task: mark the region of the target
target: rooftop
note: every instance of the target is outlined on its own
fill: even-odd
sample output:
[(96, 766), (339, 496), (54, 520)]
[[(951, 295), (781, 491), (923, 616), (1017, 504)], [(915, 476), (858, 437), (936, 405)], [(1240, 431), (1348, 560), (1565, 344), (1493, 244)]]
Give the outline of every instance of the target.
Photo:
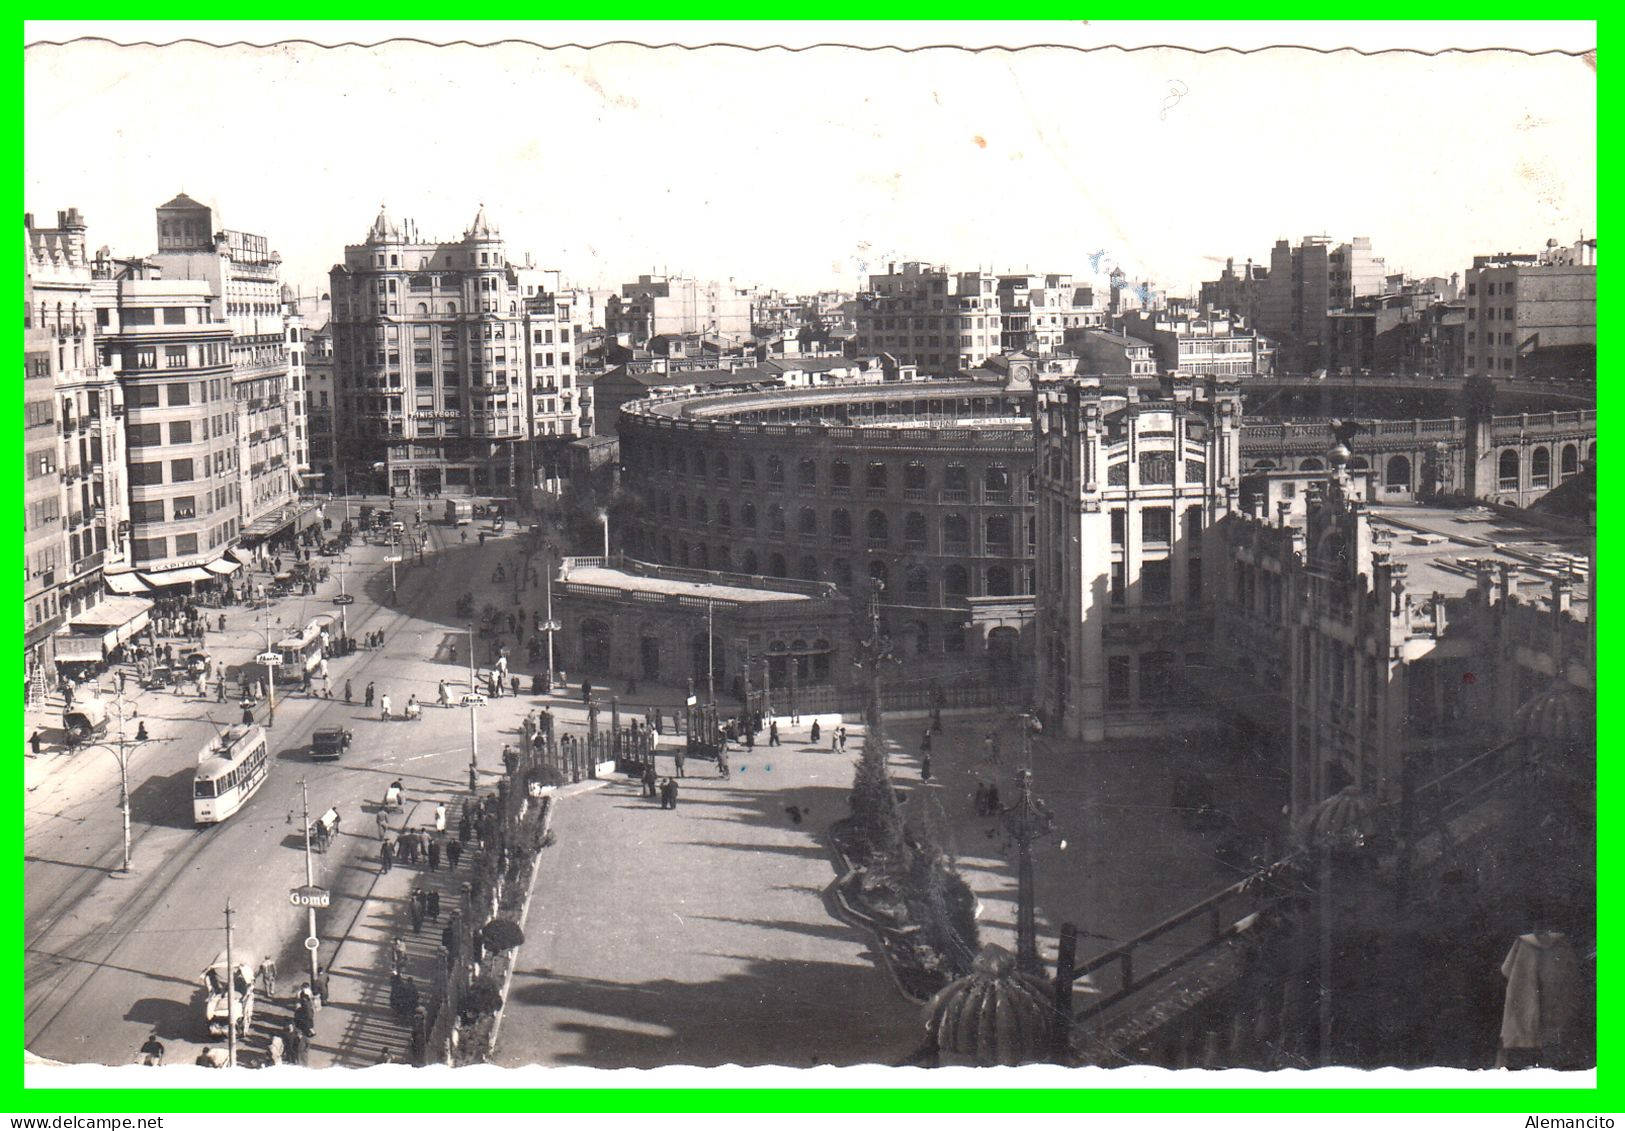
[(1521, 600), (1549, 605), (1552, 580), (1566, 572), (1572, 582), (1572, 614), (1582, 619), (1589, 616), (1589, 539), (1541, 527), (1485, 507), (1453, 508), (1420, 504), (1372, 504), (1368, 508), (1374, 531), (1388, 539), (1384, 545), (1395, 562), (1407, 565), (1407, 587), (1413, 592), (1461, 596), (1475, 587), (1478, 563), (1508, 563), (1518, 568), (1516, 586)]

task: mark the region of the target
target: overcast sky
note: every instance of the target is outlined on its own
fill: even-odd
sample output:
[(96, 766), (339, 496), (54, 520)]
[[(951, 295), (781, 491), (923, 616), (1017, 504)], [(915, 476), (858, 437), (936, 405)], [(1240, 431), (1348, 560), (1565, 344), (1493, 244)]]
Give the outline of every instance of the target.
[(129, 255), (155, 250), (153, 208), (181, 190), (218, 208), (222, 225), (266, 235), (283, 256), (285, 281), (319, 287), (346, 244), (361, 242), (381, 203), (432, 239), (457, 239), (483, 201), (515, 259), (527, 252), (578, 285), (610, 286), (654, 269), (797, 290), (857, 287), (866, 273), (902, 259), (1087, 275), (1115, 264), (1162, 290), (1189, 293), (1228, 258), (1266, 260), (1276, 238), (1368, 235), (1391, 269), (1447, 275), (1483, 251), (1524, 250), (1595, 234), (1596, 134), (1594, 70), (1576, 57), (1506, 54), (1365, 57), (1284, 50), (1249, 56), (1037, 50), (1018, 53), (683, 50), (434, 47), (405, 43), (373, 48), (123, 47), (81, 42), (26, 51), (25, 204), (46, 222), (70, 204), (86, 212), (92, 243)]

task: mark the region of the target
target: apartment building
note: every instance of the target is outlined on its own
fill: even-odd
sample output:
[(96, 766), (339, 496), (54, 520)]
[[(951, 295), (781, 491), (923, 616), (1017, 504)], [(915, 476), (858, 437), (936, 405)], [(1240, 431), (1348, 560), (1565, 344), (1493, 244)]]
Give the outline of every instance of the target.
[(1593, 374), (1597, 339), (1595, 239), (1562, 248), (1552, 239), (1541, 253), (1474, 256), (1472, 267), (1466, 273), (1466, 369), (1468, 374), (1514, 378), (1552, 369), (1548, 358), (1571, 358), (1577, 368), (1588, 354)]
[(86, 249), (86, 222), (76, 208), (59, 211), (55, 228), (38, 225), (25, 214), (24, 531), (25, 583), (24, 587), (25, 667), (31, 696), (39, 697), (57, 681), (57, 633), (105, 601), (104, 573), (125, 563), (127, 536), (123, 455), (122, 404), (115, 376), (98, 363), (90, 260)]
[(619, 295), (611, 297), (605, 305), (605, 326), (610, 337), (631, 348), (644, 347), (654, 336), (701, 334), (718, 340), (725, 348), (739, 346), (752, 339), (752, 292), (729, 282), (702, 281), (680, 276), (640, 275), (636, 282), (623, 284)]
[(858, 298), (856, 350), (859, 356), (885, 353), (930, 375), (949, 375), (974, 368), (1002, 350), (1003, 327), (998, 290), (999, 276), (981, 271), (953, 273), (947, 267), (913, 262), (889, 265), (886, 274), (870, 275), (869, 290)]

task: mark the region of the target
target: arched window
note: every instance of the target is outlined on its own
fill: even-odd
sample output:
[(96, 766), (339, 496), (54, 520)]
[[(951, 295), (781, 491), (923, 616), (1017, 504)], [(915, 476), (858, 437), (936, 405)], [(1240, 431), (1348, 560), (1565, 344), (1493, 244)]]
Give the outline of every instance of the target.
[(849, 539), (851, 535), (851, 520), (850, 513), (844, 509), (837, 508), (831, 512), (832, 536), (838, 539)]
[(944, 552), (963, 552), (969, 549), (969, 527), (967, 518), (959, 514), (949, 514), (943, 518), (943, 532)]
[(741, 456), (739, 463), (739, 478), (742, 483), (754, 483), (756, 479), (754, 460), (748, 456)]
[(706, 454), (702, 451), (696, 450), (692, 456), (692, 469), (694, 474), (698, 477), (704, 477), (706, 473), (707, 467)]
[(757, 555), (754, 550), (747, 549), (742, 553), (741, 562), (741, 567), (744, 573), (753, 575), (758, 573), (758, 560)]
[(915, 461), (907, 464), (905, 471), (904, 486), (907, 491), (923, 492), (927, 489), (928, 481), (928, 472), (926, 467), (922, 462)]
[(768, 517), (769, 531), (770, 535), (782, 537), (786, 531), (785, 513), (782, 506), (773, 503), (769, 508)]
[(928, 600), (929, 582), (929, 573), (923, 566), (914, 565), (908, 567), (905, 574), (905, 596), (911, 603), (924, 604)]
[(884, 512), (877, 510), (872, 510), (867, 514), (866, 525), (867, 536), (870, 545), (885, 545), (888, 541), (889, 536), (888, 519)]
[(773, 553), (769, 560), (769, 569), (770, 575), (776, 578), (787, 578), (787, 569), (785, 557), (780, 553)]
[(964, 465), (956, 463), (951, 463), (946, 466), (944, 474), (944, 490), (951, 492), (968, 492), (968, 472)]
[(800, 574), (803, 580), (814, 581), (819, 580), (819, 567), (817, 558), (812, 555), (803, 555), (800, 561)]
[(718, 500), (716, 512), (718, 525), (724, 529), (731, 528), (732, 523), (731, 508), (727, 500)]
[(695, 518), (698, 523), (708, 524), (710, 520), (709, 515), (709, 508), (705, 499), (701, 498), (696, 500), (695, 505)]
[(1534, 449), (1531, 455), (1531, 482), (1533, 486), (1540, 487), (1551, 486), (1551, 453), (1547, 447), (1542, 446)]
[(832, 561), (832, 575), (836, 584), (842, 588), (850, 590), (852, 585), (852, 573), (850, 561), (838, 558)]
[(798, 483), (803, 488), (815, 488), (817, 483), (817, 466), (816, 461), (810, 458), (804, 458), (799, 461), (798, 468)]
[(1370, 466), (1369, 461), (1364, 456), (1353, 456), (1348, 463), (1348, 467), (1349, 471), (1369, 470)]
[(1498, 461), (1498, 480), (1500, 489), (1517, 489), (1520, 485), (1520, 463), (1518, 454), (1515, 449), (1508, 449), (1501, 454)]
[(720, 482), (726, 482), (729, 477), (729, 459), (725, 453), (717, 453), (713, 465), (713, 471), (715, 479)]
[(746, 529), (754, 532), (757, 525), (756, 509), (753, 503), (746, 502), (741, 505), (740, 512), (740, 523)]
[(906, 546), (913, 549), (921, 549), (925, 547), (927, 540), (927, 523), (923, 514), (916, 512), (910, 512), (905, 516), (904, 535), (904, 541)]
[(1004, 515), (991, 515), (985, 519), (985, 544), (990, 552), (1009, 552), (1011, 544), (1011, 526), (1009, 517)]
[(1387, 462), (1385, 472), (1385, 485), (1389, 487), (1397, 487), (1408, 491), (1412, 486), (1411, 465), (1409, 459), (1402, 455), (1394, 455)]
[(1275, 461), (1268, 459), (1261, 459), (1254, 462), (1251, 466), (1251, 470), (1261, 472), (1267, 472), (1275, 469), (1276, 465)]
[(968, 596), (969, 588), (969, 575), (965, 567), (955, 564), (946, 568), (943, 574), (944, 595), (948, 597), (963, 597)]
[(774, 485), (782, 485), (784, 481), (785, 470), (782, 458), (777, 455), (770, 455), (767, 459), (766, 466), (768, 483)]
[(1012, 594), (1012, 581), (1010, 569), (1003, 566), (992, 566), (986, 572), (986, 595), (991, 596), (1008, 596)]
[(1324, 464), (1320, 459), (1311, 457), (1301, 460), (1299, 467), (1299, 471), (1320, 471), (1324, 470)]
[(846, 460), (838, 459), (832, 462), (830, 470), (832, 487), (843, 492), (850, 489), (851, 481), (851, 466)]
[(1566, 479), (1578, 473), (1578, 450), (1575, 444), (1566, 444), (1561, 451), (1561, 472), (1562, 478)]
[(884, 585), (888, 582), (889, 574), (887, 563), (880, 559), (872, 559), (869, 564), (869, 575), (872, 580), (878, 580)]
[(714, 558), (714, 568), (720, 571), (729, 571), (731, 567), (731, 550), (726, 544), (716, 547)]
[(802, 507), (798, 513), (798, 533), (804, 537), (814, 537), (817, 533), (817, 513), (812, 507)]
[(886, 463), (879, 461), (872, 461), (867, 465), (866, 474), (866, 487), (870, 492), (883, 491), (887, 488), (888, 470)]
[(420, 302), (415, 305), (415, 313), (422, 315), (427, 315), (429, 312), (428, 304)]

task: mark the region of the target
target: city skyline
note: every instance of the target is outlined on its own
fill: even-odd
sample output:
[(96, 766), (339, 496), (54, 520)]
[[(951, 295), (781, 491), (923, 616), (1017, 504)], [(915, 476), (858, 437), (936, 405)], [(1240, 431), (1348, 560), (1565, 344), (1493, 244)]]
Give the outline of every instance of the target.
[[(1129, 56), (1046, 50), (978, 55), (947, 51), (898, 56), (827, 49), (809, 52), (659, 51), (629, 46), (544, 51), (525, 45), (453, 49), (398, 42), (375, 49), (146, 47), (85, 42), (27, 50), (26, 203), (38, 214), (76, 205), (88, 216), (92, 243), (128, 256), (154, 250), (150, 208), (181, 190), (218, 208), (225, 227), (265, 234), (284, 259), (284, 280), (306, 291), (321, 286), (346, 245), (361, 242), (380, 203), (433, 239), (456, 239), (483, 203), (517, 259), (528, 254), (579, 286), (609, 287), (654, 271), (795, 291), (857, 288), (892, 261), (923, 260), (956, 268), (1104, 275), (1114, 265), (1168, 293), (1192, 293), (1227, 260), (1265, 262), (1276, 239), (1368, 237), (1390, 270), (1447, 277), (1484, 252), (1525, 251), (1595, 233), (1594, 76), (1570, 56), (1319, 56), (1313, 88), (1302, 82), (1302, 52), (1284, 50), (1239, 58), (1157, 50)], [(159, 52), (166, 66), (136, 69), (134, 52)], [(93, 93), (141, 111), (118, 117)], [(1313, 192), (1288, 189), (1301, 172), (1313, 177)], [(1451, 129), (1426, 128), (1448, 110)], [(531, 128), (524, 107), (546, 108)], [(199, 87), (225, 95), (198, 104)]]

